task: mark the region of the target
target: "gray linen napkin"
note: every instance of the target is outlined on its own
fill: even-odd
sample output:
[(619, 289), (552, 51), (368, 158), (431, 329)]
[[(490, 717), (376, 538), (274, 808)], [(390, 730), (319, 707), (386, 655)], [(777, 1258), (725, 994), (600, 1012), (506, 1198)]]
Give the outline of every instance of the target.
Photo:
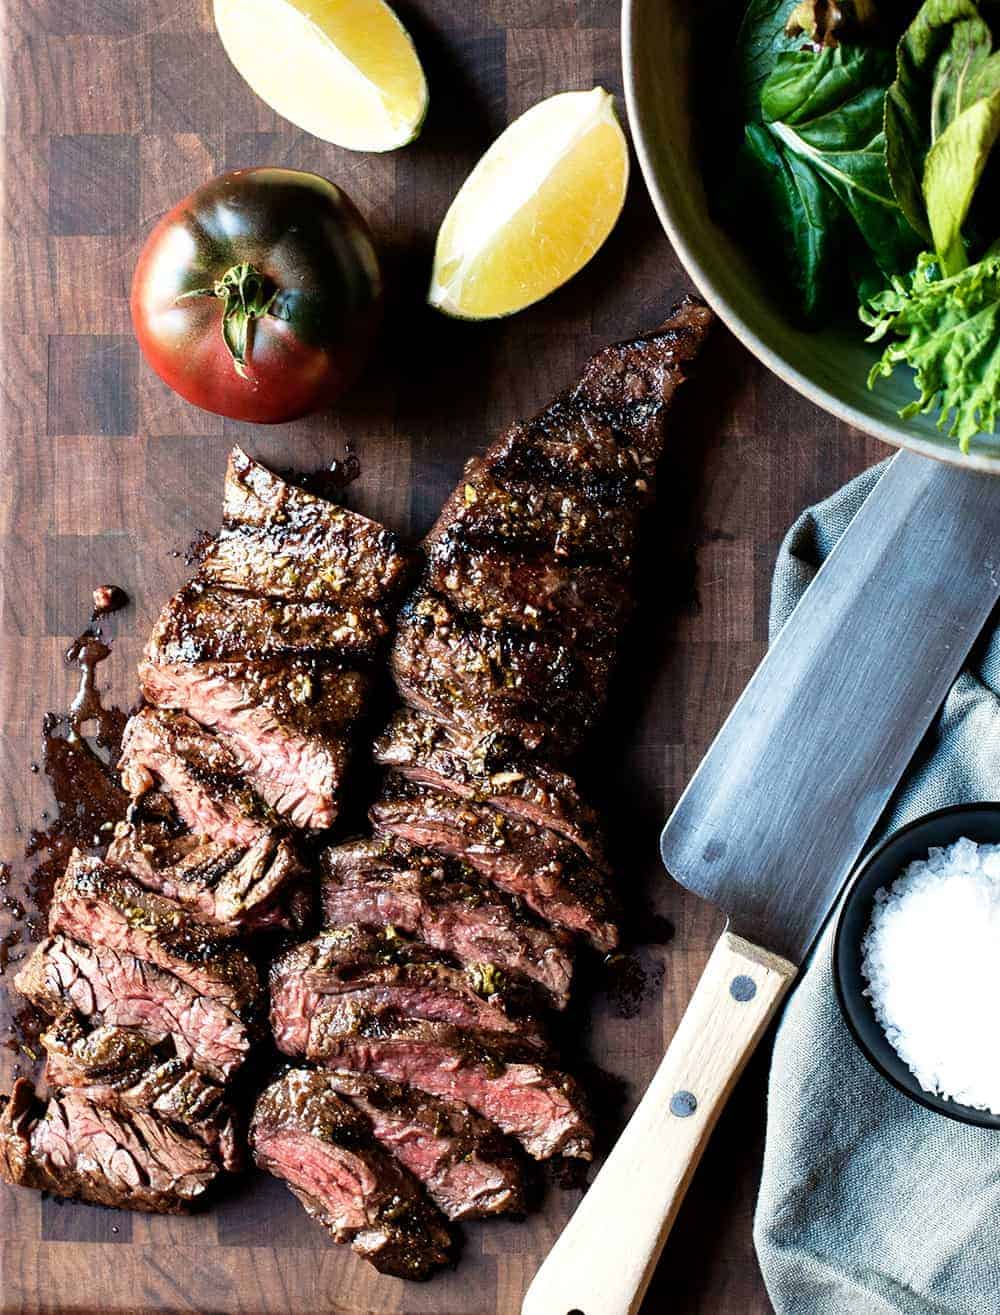
[[(839, 1014), (831, 971), (832, 928), (827, 929), (790, 1001), (777, 1035), (770, 1076), (765, 1161), (754, 1229), (758, 1258), (777, 1315), (1000, 1315), (1000, 1132), (970, 1128), (925, 1110), (884, 1083), (858, 1051)], [(989, 629), (979, 641), (889, 808), (882, 834), (928, 811), (951, 803), (1000, 798), (1000, 629)], [(782, 545), (773, 581), (771, 620), (772, 641), (885, 467), (871, 469), (798, 519)], [(984, 1046), (1000, 1043), (995, 1036), (982, 1038)]]

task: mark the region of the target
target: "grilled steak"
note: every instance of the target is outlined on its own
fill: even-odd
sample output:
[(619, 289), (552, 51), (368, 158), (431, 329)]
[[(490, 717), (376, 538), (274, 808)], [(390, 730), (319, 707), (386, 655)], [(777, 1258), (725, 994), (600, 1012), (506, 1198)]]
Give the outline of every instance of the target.
[(354, 1250), (384, 1273), (412, 1279), (424, 1278), (447, 1261), (452, 1241), (442, 1218), (422, 1194), (414, 1178), (373, 1140), (365, 1115), (340, 1099), (321, 1073), (294, 1069), (267, 1088), (256, 1105), (250, 1138), (257, 1164), (285, 1181), (306, 1209), (339, 1242), (350, 1242)]
[(192, 581), (175, 594), (162, 611), (144, 653), (154, 663), (257, 660), (297, 654), (335, 651), (370, 658), (389, 628), (378, 609), (349, 604), (342, 607), (327, 603), (300, 603), (252, 596)]
[(146, 699), (156, 707), (183, 712), (200, 725), (215, 731), (254, 790), (272, 810), (298, 827), (321, 829), (331, 826), (336, 816), (336, 795), (342, 783), (348, 755), (347, 731), (361, 713), (368, 684), (367, 676), (309, 659), (291, 658), (245, 663), (139, 664), (140, 683)]
[(524, 1000), (506, 986), (501, 971), (486, 963), (463, 971), (442, 963), (436, 951), (418, 942), (406, 941), (395, 932), (381, 933), (350, 925), (323, 930), (317, 937), (286, 952), (271, 965), (270, 977), (272, 1028), (278, 1048), (293, 1054), (308, 1051), (311, 1029), (324, 1029), (350, 1010), (393, 1010), (402, 1017), (444, 1021), (525, 1037), (525, 1041), (542, 1046), (539, 1024), (525, 1011)]
[(353, 922), (380, 927), (394, 927), (469, 965), (493, 962), (508, 974), (542, 989), (549, 1004), (561, 1009), (567, 1002), (573, 969), (566, 934), (543, 925), (520, 902), (483, 883), (468, 866), (394, 840), (361, 841), (326, 849), (321, 855), (323, 908), (326, 921), (334, 926)]
[(94, 1103), (118, 1110), (143, 1110), (187, 1130), (215, 1151), (223, 1167), (232, 1171), (240, 1168), (240, 1148), (233, 1114), (223, 1101), (223, 1088), (173, 1055), (169, 1045), (153, 1046), (136, 1031), (105, 1025), (90, 1027), (77, 1013), (66, 1011), (40, 1037), (47, 1056), (45, 1076), (49, 1088), (74, 1088)]
[(206, 582), (291, 601), (331, 603), (340, 607), (357, 603), (376, 605), (401, 585), (407, 564), (394, 536), (377, 523), (290, 485), (249, 458), (240, 448), (232, 449), (225, 485), (224, 527), (202, 560), (200, 575)]
[(373, 748), (376, 761), (395, 770), (414, 782), (479, 802), (486, 801), (503, 813), (526, 820), (561, 835), (574, 842), (597, 867), (606, 868), (598, 818), (594, 810), (583, 801), (574, 780), (566, 773), (528, 758), (518, 746), (500, 736), (488, 736), (478, 741), (464, 740), (439, 723), (411, 709), (401, 709)]
[(521, 1213), (524, 1207), (521, 1169), (509, 1143), (494, 1126), (464, 1106), (448, 1103), (410, 1088), (366, 1074), (335, 1069), (319, 1075), (331, 1091), (346, 1099), (368, 1119), (373, 1135), (423, 1184), (429, 1196), (449, 1219), (458, 1220), (507, 1213)]
[(0, 1114), (0, 1176), (10, 1183), (121, 1208), (162, 1213), (178, 1213), (196, 1204), (219, 1171), (215, 1157), (203, 1143), (140, 1111), (115, 1110), (95, 1104), (80, 1093), (72, 1090), (53, 1095), (44, 1107), (36, 1100), (32, 1084), (21, 1078)]
[(124, 873), (95, 858), (87, 858), (74, 849), (64, 873), (54, 888), (48, 923), (50, 933), (132, 955), (173, 974), (201, 995), (223, 1002), (236, 1014), (251, 1017), (260, 1000), (260, 986), (256, 970), (244, 952), (192, 918), (170, 899), (146, 889)]
[(200, 995), (176, 976), (123, 952), (81, 944), (57, 935), (39, 943), (14, 978), (15, 988), (43, 1010), (56, 1017), (71, 1007), (85, 1018), (114, 1027), (131, 1028), (156, 1046), (168, 1040), (179, 1058), (220, 1082), (233, 1074), (246, 1058), (250, 1043), (249, 1025), (222, 1002)]
[(277, 820), (262, 799), (246, 784), (228, 747), (185, 715), (146, 707), (129, 719), (124, 732), (119, 767), (124, 788), (136, 800), (162, 787), (181, 819), (195, 834), (206, 835), (221, 843), (248, 848), (269, 837)]
[(613, 903), (603, 876), (572, 842), (522, 819), (505, 815), (490, 807), (422, 786), (390, 773), (382, 797), (370, 811), (377, 830), (464, 860), (490, 881), (523, 899), (537, 914), (555, 925), (583, 934), (604, 953), (614, 948), (619, 937), (613, 919)]
[(358, 1011), (350, 1019), (342, 1018), (324, 1031), (310, 1029), (310, 1046), (304, 1057), (332, 1068), (355, 1069), (412, 1086), (437, 1097), (466, 1104), (520, 1142), (533, 1158), (544, 1160), (558, 1154), (585, 1159), (592, 1158), (592, 1135), (579, 1088), (572, 1078), (550, 1067), (517, 1039), (437, 1022), (401, 1020), (390, 1013), (374, 1014)]
[(401, 609), (391, 668), (403, 700), (470, 738), (499, 733), (518, 741), (528, 750), (560, 759), (576, 751), (602, 708), (610, 673), (610, 652), (575, 650), (558, 639), (521, 629), (492, 629), (454, 610), (442, 597), (420, 590)]
[(289, 840), (270, 832), (247, 849), (188, 834), (172, 835), (161, 825), (119, 822), (106, 861), (132, 875), (140, 884), (178, 903), (194, 916), (224, 933), (300, 927), (298, 892), (304, 870)]

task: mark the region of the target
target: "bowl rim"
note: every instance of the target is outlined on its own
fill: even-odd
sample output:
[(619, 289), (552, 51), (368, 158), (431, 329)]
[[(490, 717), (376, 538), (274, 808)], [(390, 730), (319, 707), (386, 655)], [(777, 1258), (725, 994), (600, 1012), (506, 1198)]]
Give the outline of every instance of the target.
[(1000, 475), (1000, 457), (974, 452), (962, 454), (958, 448), (933, 442), (915, 433), (910, 436), (840, 400), (816, 384), (769, 346), (727, 301), (680, 230), (657, 176), (646, 121), (638, 91), (637, 31), (641, 6), (650, 0), (623, 0), (621, 18), (621, 58), (627, 114), (635, 151), (649, 198), (678, 258), (714, 312), (746, 348), (784, 382), (835, 418), (896, 448), (907, 449), (934, 460), (966, 470), (971, 469)]
[[(949, 818), (973, 814), (996, 817), (1000, 837), (1000, 801), (983, 800), (951, 805), (930, 811), (897, 828), (865, 856), (849, 879), (838, 913), (832, 949), (832, 973), (840, 1012), (857, 1047), (874, 1070), (895, 1089), (930, 1111), (960, 1123), (991, 1130), (1000, 1130), (1000, 1115), (924, 1091), (912, 1074), (904, 1081), (888, 1069), (870, 1045), (858, 1023), (855, 1011), (855, 992), (849, 990), (845, 981), (845, 957), (860, 947), (846, 944), (846, 916), (860, 897), (860, 893), (875, 864), (922, 827)], [(885, 1035), (868, 999), (859, 990), (856, 1001), (858, 1010), (865, 1011), (879, 1033)], [(961, 838), (960, 830), (955, 833), (951, 844)]]

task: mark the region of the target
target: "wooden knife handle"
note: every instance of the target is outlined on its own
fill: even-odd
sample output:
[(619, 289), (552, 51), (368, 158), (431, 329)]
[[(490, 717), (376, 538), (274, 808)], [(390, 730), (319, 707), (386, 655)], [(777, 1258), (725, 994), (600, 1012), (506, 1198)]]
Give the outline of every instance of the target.
[(691, 1178), (727, 1098), (797, 973), (796, 966), (727, 931), (718, 941), (667, 1052), (628, 1125), (528, 1289), (522, 1305), (522, 1315), (636, 1315)]

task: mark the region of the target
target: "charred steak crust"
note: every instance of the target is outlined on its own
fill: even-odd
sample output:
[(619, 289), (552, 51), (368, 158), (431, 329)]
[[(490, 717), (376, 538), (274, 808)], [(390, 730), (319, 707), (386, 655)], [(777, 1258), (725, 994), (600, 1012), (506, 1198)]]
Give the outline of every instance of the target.
[(121, 871), (96, 858), (88, 858), (74, 850), (63, 876), (56, 883), (49, 915), (49, 932), (132, 955), (175, 975), (200, 994), (223, 1002), (238, 1016), (253, 1019), (261, 1003), (261, 989), (257, 971), (245, 952), (198, 922), (173, 901), (147, 889)]
[(303, 1058), (333, 1068), (355, 1069), (412, 1086), (431, 1095), (466, 1104), (520, 1142), (529, 1155), (542, 1161), (555, 1155), (591, 1159), (593, 1137), (582, 1092), (572, 1077), (542, 1060), (519, 1039), (443, 1023), (400, 1019), (393, 1012), (372, 1013), (360, 1010), (349, 1016), (342, 1015), (326, 1029), (311, 1028), (310, 1045)]
[(339, 1096), (321, 1073), (300, 1069), (289, 1071), (266, 1089), (256, 1104), (251, 1130), (251, 1143), (257, 1164), (285, 1181), (309, 1213), (339, 1241), (348, 1241), (356, 1251), (382, 1272), (411, 1279), (423, 1279), (450, 1259), (451, 1239), (441, 1215), (423, 1195), (416, 1180), (373, 1139), (368, 1118)]
[(526, 820), (502, 814), (490, 805), (476, 803), (411, 782), (395, 773), (388, 774), (382, 797), (372, 808), (370, 814), (376, 829), (464, 860), (488, 880), (523, 899), (540, 916), (554, 925), (583, 934), (603, 953), (614, 949), (618, 940), (612, 895), (600, 870), (593, 866), (573, 843)]
[(356, 923), (402, 931), (467, 965), (490, 963), (500, 966), (509, 977), (542, 992), (546, 1003), (560, 1009), (567, 1004), (572, 973), (569, 935), (543, 923), (521, 901), (484, 882), (468, 865), (388, 837), (329, 847), (320, 854), (323, 908), (326, 922), (333, 926)]
[(44, 1107), (37, 1101), (30, 1083), (20, 1078), (0, 1115), (0, 1175), (8, 1182), (105, 1205), (159, 1213), (180, 1213), (196, 1205), (218, 1173), (218, 1164), (208, 1146), (141, 1111), (120, 1111), (96, 1104), (80, 1093), (70, 1090), (52, 1096)]

